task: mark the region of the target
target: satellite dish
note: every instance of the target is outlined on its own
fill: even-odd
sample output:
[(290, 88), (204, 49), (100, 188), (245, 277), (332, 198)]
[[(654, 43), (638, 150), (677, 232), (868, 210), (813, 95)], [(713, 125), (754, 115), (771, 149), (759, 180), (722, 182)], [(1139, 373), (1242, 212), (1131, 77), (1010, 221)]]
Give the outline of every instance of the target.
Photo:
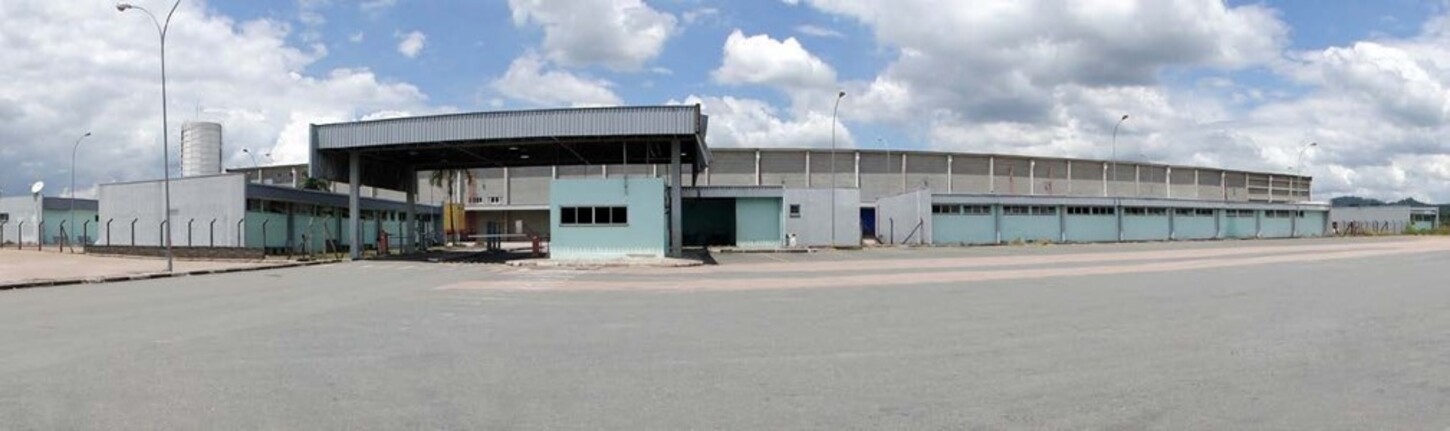
[(36, 181), (31, 187), (31, 194), (40, 194), (43, 189), (45, 185), (43, 181)]

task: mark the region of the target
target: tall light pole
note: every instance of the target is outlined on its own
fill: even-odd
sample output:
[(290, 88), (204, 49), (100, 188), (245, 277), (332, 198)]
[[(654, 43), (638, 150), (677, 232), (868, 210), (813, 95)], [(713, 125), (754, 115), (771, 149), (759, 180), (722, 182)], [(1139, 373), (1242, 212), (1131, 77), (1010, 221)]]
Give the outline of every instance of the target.
[(836, 223), (837, 201), (836, 197), (837, 179), (837, 174), (836, 155), (837, 151), (836, 140), (837, 116), (840, 102), (847, 94), (843, 91), (839, 91), (834, 105), (833, 110), (831, 129), (831, 200), (831, 207), (830, 211), (831, 215), (831, 224), (830, 247), (836, 247)]
[(169, 187), (170, 180), (169, 171), (169, 143), (167, 113), (167, 101), (165, 55), (165, 43), (170, 21), (181, 0), (176, 0), (166, 17), (164, 23), (160, 21), (147, 9), (126, 3), (118, 3), (115, 8), (120, 12), (134, 9), (145, 13), (153, 22), (158, 32), (160, 43), (160, 54), (163, 125), (162, 131), (163, 141), (163, 163), (164, 183), (163, 187), (165, 220), (166, 229), (164, 233), (164, 245), (167, 261), (167, 272), (173, 272), (172, 236), (171, 209)]
[(71, 182), (70, 191), (70, 198), (69, 219), (70, 227), (73, 231), (76, 227), (75, 214), (75, 163), (78, 147), (82, 140), (92, 135), (91, 131), (86, 133), (76, 139), (73, 149), (71, 161), (70, 178)]
[(261, 172), (256, 158), (254, 153), (250, 152), (248, 148), (243, 148), (242, 152), (248, 155), (253, 163), (253, 167), (257, 174), (257, 182), (261, 182), (262, 173)]
[(1117, 163), (1116, 140), (1119, 129), (1122, 123), (1129, 119), (1129, 115), (1124, 114), (1114, 126), (1112, 136), (1112, 154), (1111, 158), (1112, 162), (1112, 171), (1111, 175), (1113, 183), (1117, 181), (1116, 175), (1117, 173)]
[[(1291, 185), (1291, 191), (1297, 195), (1297, 181), (1302, 174), (1302, 160), (1305, 152), (1311, 148), (1319, 146), (1317, 142), (1312, 142), (1302, 146), (1298, 153), (1295, 166), (1295, 175), (1292, 180)], [(1296, 198), (1295, 202), (1297, 202), (1297, 196), (1293, 196)]]

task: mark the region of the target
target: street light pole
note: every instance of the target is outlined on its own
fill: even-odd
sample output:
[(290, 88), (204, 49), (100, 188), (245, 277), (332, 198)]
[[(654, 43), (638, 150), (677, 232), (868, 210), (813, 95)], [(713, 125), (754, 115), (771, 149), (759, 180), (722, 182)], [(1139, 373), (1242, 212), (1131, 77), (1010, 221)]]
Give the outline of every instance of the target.
[(254, 171), (258, 172), (257, 173), (257, 182), (261, 182), (262, 173), (261, 172), (255, 155), (246, 148), (242, 148), (242, 152), (249, 155), (253, 164)]
[[(1295, 175), (1291, 179), (1291, 201), (1294, 206), (1294, 211), (1291, 218), (1291, 237), (1297, 236), (1298, 222), (1300, 210), (1300, 201), (1297, 196), (1297, 180), (1302, 174), (1302, 159), (1305, 152), (1310, 148), (1318, 146), (1317, 142), (1312, 142), (1303, 146), (1298, 153), (1295, 166)], [(1306, 198), (1309, 194), (1310, 193), (1306, 193)]]
[(839, 91), (833, 109), (831, 129), (831, 183), (830, 187), (831, 199), (830, 198), (831, 206), (830, 210), (831, 218), (831, 222), (830, 247), (836, 247), (836, 223), (837, 201), (836, 197), (837, 177), (836, 155), (837, 151), (836, 141), (837, 115), (840, 102), (847, 94), (843, 91)]
[(78, 147), (84, 138), (91, 136), (92, 132), (87, 132), (75, 140), (72, 153), (70, 174), (71, 178), (70, 195), (69, 222), (71, 229), (74, 229), (76, 225), (75, 218), (75, 163)]
[[(1295, 175), (1292, 180), (1291, 187), (1291, 192), (1297, 194), (1297, 181), (1302, 174), (1302, 160), (1305, 153), (1308, 149), (1319, 146), (1317, 142), (1312, 142), (1302, 146), (1298, 153), (1295, 166)], [(1297, 196), (1295, 196), (1295, 202), (1297, 202)]]
[(1117, 182), (1117, 162), (1116, 139), (1120, 125), (1130, 117), (1125, 113), (1114, 126), (1112, 134), (1112, 154), (1111, 158), (1112, 164), (1112, 169), (1111, 178), (1113, 182)]
[(172, 226), (171, 219), (169, 161), (169, 133), (167, 101), (165, 54), (165, 43), (170, 21), (181, 0), (176, 0), (166, 17), (164, 23), (160, 21), (148, 10), (142, 7), (124, 3), (117, 4), (116, 8), (120, 13), (133, 9), (143, 12), (152, 20), (157, 29), (160, 41), (160, 54), (163, 125), (162, 133), (163, 139), (163, 164), (164, 182), (163, 186), (165, 221), (166, 229), (163, 240), (167, 261), (167, 273), (174, 270), (171, 235)]

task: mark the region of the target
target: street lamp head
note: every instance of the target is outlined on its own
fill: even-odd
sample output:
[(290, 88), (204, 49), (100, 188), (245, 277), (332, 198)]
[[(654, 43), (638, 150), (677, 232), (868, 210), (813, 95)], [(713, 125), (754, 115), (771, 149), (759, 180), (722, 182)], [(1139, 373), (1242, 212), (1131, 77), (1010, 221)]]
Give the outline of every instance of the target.
[(241, 152), (242, 151), (244, 153), (250, 154), (249, 150), (246, 148), (242, 148)]
[(1128, 119), (1129, 119), (1129, 115), (1125, 114), (1121, 117), (1120, 121), (1124, 121)]
[(136, 7), (132, 5), (127, 3), (117, 3), (116, 8), (119, 12), (123, 12), (130, 9), (134, 8)]
[(1311, 147), (1317, 147), (1318, 145), (1318, 143), (1317, 142), (1313, 142), (1308, 145)]
[(87, 132), (82, 136), (84, 137), (88, 137), (92, 135), (92, 133), (91, 132)]
[(839, 91), (838, 94), (838, 100), (839, 98), (843, 98), (846, 96), (846, 92), (842, 91)]

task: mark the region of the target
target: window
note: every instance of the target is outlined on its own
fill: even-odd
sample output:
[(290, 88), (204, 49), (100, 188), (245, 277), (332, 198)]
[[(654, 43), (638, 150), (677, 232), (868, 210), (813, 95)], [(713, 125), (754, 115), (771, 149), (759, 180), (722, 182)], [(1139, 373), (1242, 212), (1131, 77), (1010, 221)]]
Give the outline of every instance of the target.
[(1125, 215), (1134, 216), (1166, 216), (1168, 212), (1168, 208), (1156, 208), (1134, 207), (1126, 207), (1123, 209)]
[(1191, 217), (1196, 215), (1195, 210), (1186, 208), (1178, 208), (1174, 210), (1175, 216), (1186, 217)]
[(1239, 210), (1229, 209), (1225, 211), (1225, 217), (1232, 218), (1250, 218), (1255, 217), (1254, 210)]
[(1067, 207), (1067, 214), (1072, 215), (1096, 215), (1100, 216), (1105, 215), (1115, 215), (1115, 208), (1111, 207), (1095, 206), (1091, 207)]
[(500, 204), (501, 202), (501, 197), (497, 196), (492, 196), (488, 197), (488, 203), (491, 204)]
[(1044, 216), (1057, 215), (1057, 207), (1049, 206), (1003, 206), (1003, 215), (1023, 215)]
[(932, 205), (932, 210), (933, 214), (968, 215), (987, 215), (991, 214), (991, 207), (983, 205), (966, 205), (946, 204)]
[(789, 207), (789, 218), (801, 218), (801, 204), (791, 204)]
[(627, 207), (560, 207), (560, 224), (568, 226), (600, 225), (613, 226), (627, 225), (628, 221)]
[(1210, 217), (1214, 216), (1214, 209), (1196, 209), (1195, 212), (1196, 216)]
[(8, 223), (10, 219), (10, 215), (7, 213), (0, 213), (0, 223)]

